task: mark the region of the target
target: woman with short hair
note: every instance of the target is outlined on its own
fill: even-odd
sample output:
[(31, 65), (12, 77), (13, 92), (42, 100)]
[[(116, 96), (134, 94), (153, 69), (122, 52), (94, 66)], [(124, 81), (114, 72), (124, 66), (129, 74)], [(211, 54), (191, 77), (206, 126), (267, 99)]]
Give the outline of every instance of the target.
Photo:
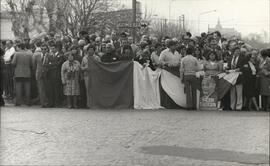
[(243, 94), (248, 104), (248, 109), (251, 110), (252, 110), (251, 105), (254, 104), (257, 112), (259, 109), (256, 99), (257, 93), (258, 93), (256, 89), (256, 76), (257, 70), (256, 72), (255, 62), (256, 58), (254, 55), (248, 54), (246, 56), (246, 63), (243, 68), (242, 72), (245, 79), (245, 80), (243, 83)]
[(74, 59), (74, 55), (70, 52), (66, 55), (68, 55), (68, 60), (65, 61), (62, 66), (61, 71), (61, 76), (64, 87), (63, 91), (65, 96), (67, 96), (67, 100), (68, 108), (78, 108), (77, 101), (79, 95), (80, 95), (79, 77), (80, 67), (80, 62)]

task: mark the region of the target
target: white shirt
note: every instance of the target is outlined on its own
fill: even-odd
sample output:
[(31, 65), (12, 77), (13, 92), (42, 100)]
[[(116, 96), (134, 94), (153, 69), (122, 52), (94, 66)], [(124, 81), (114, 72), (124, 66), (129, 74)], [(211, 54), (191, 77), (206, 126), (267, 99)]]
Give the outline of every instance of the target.
[(173, 54), (169, 49), (168, 47), (167, 49), (163, 50), (160, 55), (159, 60), (161, 64), (169, 64), (173, 66), (180, 66), (182, 56), (176, 51), (175, 50)]
[(5, 62), (9, 62), (11, 60), (11, 56), (15, 54), (15, 50), (14, 47), (10, 47), (12, 48), (6, 49), (4, 56), (4, 60)]

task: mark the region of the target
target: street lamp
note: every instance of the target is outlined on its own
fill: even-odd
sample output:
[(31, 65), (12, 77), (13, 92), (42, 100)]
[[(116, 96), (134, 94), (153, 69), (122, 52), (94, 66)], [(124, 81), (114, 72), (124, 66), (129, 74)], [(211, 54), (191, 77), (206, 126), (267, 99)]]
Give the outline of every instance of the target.
[(198, 34), (200, 34), (200, 16), (203, 15), (215, 12), (217, 12), (217, 10), (209, 10), (211, 11), (207, 11), (200, 13), (199, 12), (198, 19)]
[(176, 0), (169, 0), (169, 21), (170, 23), (171, 13), (171, 6), (174, 1), (178, 1)]

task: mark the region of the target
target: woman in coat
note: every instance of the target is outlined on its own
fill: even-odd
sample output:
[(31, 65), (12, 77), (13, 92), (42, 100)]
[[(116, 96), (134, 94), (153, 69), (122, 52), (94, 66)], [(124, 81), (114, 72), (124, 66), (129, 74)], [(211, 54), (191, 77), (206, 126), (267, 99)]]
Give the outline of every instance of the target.
[(244, 97), (245, 97), (248, 104), (248, 109), (251, 110), (253, 109), (251, 107), (253, 103), (257, 112), (259, 109), (256, 99), (257, 93), (258, 93), (256, 89), (256, 76), (257, 70), (256, 72), (255, 62), (256, 58), (254, 55), (248, 54), (247, 54), (246, 58), (246, 62), (243, 68), (243, 75), (245, 80), (243, 83), (243, 91)]
[(261, 51), (262, 61), (259, 66), (260, 85), (260, 93), (262, 96), (263, 110), (265, 111), (269, 111), (270, 109), (270, 48), (268, 49), (264, 49)]
[(68, 54), (68, 60), (65, 61), (62, 66), (61, 71), (61, 76), (62, 82), (64, 86), (63, 91), (64, 95), (67, 96), (68, 109), (69, 108), (78, 108), (77, 101), (80, 94), (79, 78), (80, 70), (80, 63), (76, 60), (74, 60), (74, 56), (73, 56), (70, 51)]

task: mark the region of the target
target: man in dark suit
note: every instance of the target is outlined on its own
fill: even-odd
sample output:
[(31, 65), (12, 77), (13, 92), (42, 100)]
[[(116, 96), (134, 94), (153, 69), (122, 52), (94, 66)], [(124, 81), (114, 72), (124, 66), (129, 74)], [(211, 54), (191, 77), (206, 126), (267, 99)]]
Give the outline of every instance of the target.
[(48, 103), (47, 104), (47, 99), (45, 87), (45, 76), (46, 74), (43, 69), (43, 63), (45, 63), (45, 55), (47, 54), (48, 48), (45, 44), (41, 46), (41, 43), (37, 43), (37, 46), (35, 52), (33, 56), (33, 63), (35, 74), (35, 76), (37, 83), (38, 88), (39, 96), (40, 103), (42, 107), (47, 107)]
[(237, 79), (236, 84), (231, 89), (230, 93), (230, 97), (231, 109), (234, 110), (242, 110), (243, 103), (243, 99), (242, 95), (243, 91), (243, 76), (241, 72), (242, 72), (244, 64), (245, 64), (245, 55), (243, 54), (241, 54), (240, 49), (241, 48), (237, 47), (233, 49), (233, 55), (231, 59), (229, 60), (228, 64), (228, 68), (229, 70), (233, 70), (236, 72), (240, 72), (240, 74)]
[(46, 63), (44, 67), (45, 67), (47, 72), (46, 77), (46, 91), (48, 99), (48, 106), (51, 107), (61, 107), (61, 93), (64, 93), (62, 92), (61, 79), (61, 67), (64, 61), (64, 58), (62, 54), (61, 54), (57, 51), (55, 42), (51, 41), (49, 44), (49, 47), (50, 51), (46, 56)]
[(15, 82), (15, 86), (16, 96), (15, 105), (18, 106), (22, 104), (22, 97), (23, 87), (25, 91), (26, 100), (26, 104), (29, 106), (31, 105), (30, 100), (30, 89), (31, 73), (33, 68), (32, 61), (32, 54), (31, 52), (26, 50), (26, 46), (24, 43), (20, 43), (19, 45), (18, 43), (18, 52), (15, 53), (12, 61), (12, 65), (15, 67), (14, 76)]
[(119, 60), (119, 58), (115, 53), (115, 49), (114, 49), (112, 44), (111, 43), (107, 43), (106, 46), (106, 52), (101, 58), (101, 62), (105, 62), (109, 63), (114, 62)]

